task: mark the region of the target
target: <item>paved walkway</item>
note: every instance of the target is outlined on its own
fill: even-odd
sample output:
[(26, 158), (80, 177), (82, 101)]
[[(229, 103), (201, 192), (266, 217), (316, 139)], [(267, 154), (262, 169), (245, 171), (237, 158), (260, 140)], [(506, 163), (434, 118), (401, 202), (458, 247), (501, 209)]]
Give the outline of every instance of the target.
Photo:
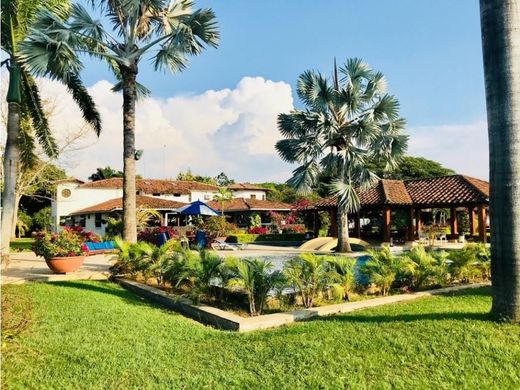
[(1, 284), (17, 284), (32, 280), (45, 281), (54, 281), (77, 280), (81, 279), (100, 280), (107, 279), (111, 263), (110, 258), (114, 255), (96, 255), (86, 257), (82, 266), (78, 271), (67, 274), (55, 274), (48, 268), (44, 259), (35, 255), (33, 252), (21, 252), (11, 254), (11, 259), (7, 270), (2, 270), (1, 280)]

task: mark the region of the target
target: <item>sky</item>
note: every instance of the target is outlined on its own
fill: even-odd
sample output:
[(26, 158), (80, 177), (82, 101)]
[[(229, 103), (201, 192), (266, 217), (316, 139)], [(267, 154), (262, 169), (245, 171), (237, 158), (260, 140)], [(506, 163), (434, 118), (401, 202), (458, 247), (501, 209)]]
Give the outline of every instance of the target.
[[(278, 113), (302, 107), (295, 94), (295, 83), (299, 74), (308, 69), (316, 69), (327, 75), (331, 73), (334, 56), (340, 64), (350, 57), (361, 57), (387, 77), (389, 92), (397, 97), (401, 105), (401, 114), (407, 121), (406, 133), (410, 136), (409, 154), (433, 159), (458, 172), (484, 179), (488, 179), (487, 132), (478, 0), (284, 0), (199, 0), (195, 7), (210, 7), (215, 11), (221, 32), (221, 42), (218, 49), (209, 49), (191, 60), (189, 68), (180, 74), (156, 73), (146, 61), (140, 66), (138, 80), (152, 91), (151, 97), (140, 102), (137, 108), (136, 145), (145, 151), (137, 166), (138, 172), (145, 177), (164, 178), (175, 177), (179, 171), (189, 168), (195, 173), (214, 176), (223, 171), (238, 181), (286, 181), (295, 167), (284, 163), (276, 155), (274, 145), (280, 137), (275, 125)], [(109, 91), (114, 79), (105, 65), (97, 60), (86, 59), (82, 77), (98, 105), (104, 123), (103, 134), (97, 141), (91, 136), (83, 143), (90, 146), (75, 150), (67, 168), (69, 174), (84, 179), (100, 165), (122, 169), (122, 96)], [(58, 133), (72, 131), (81, 125), (78, 113), (60, 85), (41, 79), (42, 92), (60, 106), (51, 122)]]

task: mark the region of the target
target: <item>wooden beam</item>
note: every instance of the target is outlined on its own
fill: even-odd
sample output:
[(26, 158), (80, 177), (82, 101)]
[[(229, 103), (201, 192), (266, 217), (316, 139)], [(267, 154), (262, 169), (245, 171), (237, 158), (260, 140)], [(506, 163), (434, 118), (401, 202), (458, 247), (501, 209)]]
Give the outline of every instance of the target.
[(391, 236), (391, 209), (387, 207), (383, 211), (383, 242), (390, 242)]
[(330, 222), (329, 235), (333, 237), (338, 237), (338, 214), (337, 207), (336, 209), (332, 209), (329, 214), (330, 216)]
[(484, 206), (485, 205), (478, 205), (477, 209), (478, 223), (479, 238), (480, 242), (485, 243), (486, 243), (487, 239), (487, 231), (486, 229), (487, 225), (487, 221), (486, 210)]
[(450, 227), (451, 239), (456, 239), (458, 234), (457, 217), (457, 212), (455, 207), (451, 207), (450, 210)]
[(421, 230), (421, 209), (415, 209), (415, 227), (416, 233), (418, 236)]
[(472, 236), (474, 235), (476, 231), (475, 226), (475, 212), (474, 207), (468, 207), (469, 222), (470, 226), (469, 228), (470, 230), (470, 235)]
[(313, 231), (314, 237), (318, 237), (319, 236), (320, 222), (319, 212), (316, 210), (314, 210), (313, 215)]
[(415, 239), (414, 224), (414, 211), (412, 207), (411, 206), (408, 210), (407, 217), (408, 222), (407, 225), (407, 236), (406, 240), (412, 243)]

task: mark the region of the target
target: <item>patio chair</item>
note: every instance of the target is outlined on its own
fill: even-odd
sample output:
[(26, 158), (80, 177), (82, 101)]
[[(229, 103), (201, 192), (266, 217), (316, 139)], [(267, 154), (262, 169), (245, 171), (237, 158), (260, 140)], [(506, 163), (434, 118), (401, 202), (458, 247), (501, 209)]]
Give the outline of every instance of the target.
[(436, 241), (440, 241), (442, 244), (442, 242), (447, 243), (447, 238), (446, 234), (438, 234), (435, 239)]
[(222, 240), (214, 239), (214, 240), (211, 245), (214, 250), (234, 250), (232, 251), (238, 250), (242, 250), (247, 248), (247, 243), (242, 244), (236, 243), (228, 243)]
[(419, 234), (418, 244), (421, 245), (429, 245), (429, 239), (428, 235)]

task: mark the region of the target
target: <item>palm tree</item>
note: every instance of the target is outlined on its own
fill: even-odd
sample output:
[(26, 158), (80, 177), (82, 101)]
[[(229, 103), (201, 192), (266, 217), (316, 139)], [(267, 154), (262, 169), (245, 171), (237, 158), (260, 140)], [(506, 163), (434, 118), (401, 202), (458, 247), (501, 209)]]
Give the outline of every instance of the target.
[(396, 98), (386, 93), (386, 83), (382, 73), (373, 71), (366, 63), (359, 59), (349, 59), (339, 70), (343, 77), (338, 79), (338, 68), (334, 67), (332, 82), (316, 71), (307, 71), (300, 75), (297, 84), (297, 95), (307, 108), (303, 111), (295, 110), (288, 114), (280, 114), (278, 118), (278, 127), (285, 139), (278, 141), (276, 147), (282, 159), (300, 165), (293, 172), (293, 177), (286, 182), (301, 193), (309, 193), (314, 185), (318, 184), (320, 174), (332, 177), (331, 191), (338, 199), (339, 228), (338, 235), (338, 251), (346, 252), (351, 250), (348, 241), (348, 214), (358, 211), (360, 207), (357, 191), (373, 185), (378, 178), (367, 163), (373, 161), (383, 162), (388, 168), (394, 167), (407, 148), (408, 137), (401, 133), (406, 121), (399, 117), (399, 104)]
[(108, 166), (103, 168), (102, 167), (98, 167), (95, 172), (91, 174), (88, 178), (89, 180), (94, 181), (104, 180), (106, 179), (118, 177), (123, 177), (123, 172), (119, 171), (116, 170), (111, 167)]
[(214, 195), (213, 200), (219, 203), (220, 205), (222, 218), (224, 218), (224, 207), (227, 202), (232, 199), (232, 192), (228, 190), (228, 189), (224, 187), (220, 187), (218, 190), (218, 193)]
[[(35, 143), (34, 136), (45, 153), (50, 157), (56, 157), (58, 149), (50, 131), (48, 122), (38, 87), (19, 50), (23, 45), (22, 41), (26, 38), (31, 25), (35, 21), (38, 8), (45, 7), (48, 13), (58, 20), (66, 16), (70, 9), (69, 1), (53, 0), (10, 0), (1, 2), (1, 45), (8, 58), (1, 64), (7, 66), (9, 73), (9, 86), (7, 95), (8, 109), (7, 135), (3, 161), (4, 167), (3, 173), (4, 185), (2, 196), (2, 225), (1, 244), (2, 260), (7, 264), (11, 231), (16, 222), (16, 183), (20, 168), (29, 168), (34, 165), (36, 159), (34, 153)], [(56, 68), (60, 66), (58, 59), (50, 58), (47, 65), (42, 67), (38, 75), (51, 77), (64, 83), (81, 110), (84, 118), (99, 134), (101, 127), (100, 117), (91, 98), (76, 72), (56, 72)]]
[(381, 289), (381, 294), (384, 296), (388, 295), (390, 288), (396, 279), (397, 275), (407, 269), (406, 259), (402, 259), (393, 255), (388, 247), (384, 247), (379, 251), (369, 250), (368, 253), (370, 257), (362, 267), (362, 271), (368, 278), (371, 284), (372, 282)]
[(68, 68), (78, 71), (81, 66), (72, 53), (83, 53), (106, 61), (118, 80), (112, 90), (123, 92), (123, 214), (124, 226), (123, 235), (125, 240), (135, 242), (137, 238), (136, 227), (136, 193), (135, 170), (136, 153), (135, 144), (135, 106), (138, 95), (145, 95), (151, 92), (137, 82), (139, 63), (148, 55), (155, 70), (167, 69), (173, 72), (181, 71), (187, 66), (188, 56), (200, 54), (206, 45), (217, 47), (219, 38), (214, 12), (210, 9), (192, 10), (193, 2), (185, 0), (101, 0), (99, 6), (103, 19), (110, 21), (110, 25), (105, 27), (101, 22), (90, 15), (88, 10), (79, 4), (74, 4), (70, 17), (64, 22), (46, 11), (41, 11), (38, 23), (38, 30), (33, 30), (29, 38), (32, 47), (39, 47), (39, 50), (26, 50), (24, 55), (32, 70), (38, 72), (44, 67), (49, 57), (53, 57), (68, 60)]
[(338, 291), (339, 298), (342, 299), (350, 300), (349, 293), (355, 285), (355, 268), (357, 260), (355, 258), (343, 256), (332, 256), (327, 260), (332, 269), (330, 279), (336, 282), (331, 287), (333, 291)]
[(490, 163), (490, 202), (492, 291), (493, 299), (492, 312), (496, 318), (506, 318), (520, 323), (520, 164), (520, 48), (518, 35), (520, 28), (520, 0), (480, 0), (480, 8), (488, 123)]

